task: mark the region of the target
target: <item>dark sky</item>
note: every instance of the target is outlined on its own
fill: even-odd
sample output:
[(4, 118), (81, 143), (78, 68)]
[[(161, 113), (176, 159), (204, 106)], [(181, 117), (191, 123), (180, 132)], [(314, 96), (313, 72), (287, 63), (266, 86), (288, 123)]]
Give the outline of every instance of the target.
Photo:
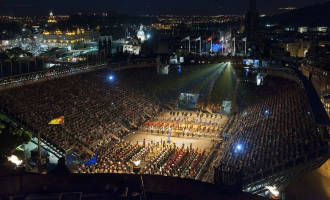
[[(23, 15), (48, 15), (50, 9), (53, 10), (54, 15), (75, 14), (79, 12), (87, 14), (91, 14), (95, 13), (99, 15), (104, 12), (110, 12), (113, 10), (113, 6), (116, 5), (117, 11), (119, 13), (125, 13), (135, 15), (146, 14), (150, 15), (165, 14), (202, 15), (238, 14), (243, 14), (248, 8), (249, 0), (1, 0), (0, 7), (0, 14), (7, 14), (11, 12), (18, 16)], [(260, 14), (272, 14), (280, 12), (277, 8), (281, 7), (302, 7), (315, 4), (328, 2), (330, 0), (257, 0), (257, 7)], [(25, 7), (16, 5), (32, 5)], [(2, 6), (6, 4), (11, 6)]]

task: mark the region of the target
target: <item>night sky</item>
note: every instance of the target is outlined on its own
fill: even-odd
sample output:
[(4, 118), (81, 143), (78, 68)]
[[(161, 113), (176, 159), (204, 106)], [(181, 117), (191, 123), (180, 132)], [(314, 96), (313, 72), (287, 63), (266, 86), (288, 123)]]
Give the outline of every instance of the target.
[[(0, 4), (0, 14), (5, 15), (11, 12), (18, 16), (27, 15), (31, 16), (36, 15), (48, 15), (50, 9), (53, 10), (54, 15), (74, 14), (79, 13), (91, 14), (95, 13), (100, 16), (104, 12), (110, 13), (115, 5), (118, 13), (124, 13), (134, 15), (149, 15), (172, 14), (195, 15), (209, 15), (232, 14), (243, 14), (248, 8), (249, 0), (166, 0), (97, 0), (17, 0), (2, 0)], [(278, 10), (279, 7), (302, 7), (315, 4), (328, 2), (330, 0), (269, 0), (267, 1), (257, 0), (257, 7), (260, 14), (275, 14), (283, 11)], [(26, 6), (15, 6), (17, 5), (28, 5)], [(11, 6), (2, 6), (6, 4)]]

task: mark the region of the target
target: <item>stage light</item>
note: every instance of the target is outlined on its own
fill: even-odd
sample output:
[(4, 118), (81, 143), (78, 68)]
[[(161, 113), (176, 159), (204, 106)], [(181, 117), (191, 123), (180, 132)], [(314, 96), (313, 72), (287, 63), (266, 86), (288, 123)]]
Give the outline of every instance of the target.
[(267, 110), (266, 109), (265, 114), (268, 114), (270, 112)]
[(109, 76), (109, 80), (113, 80), (113, 76)]

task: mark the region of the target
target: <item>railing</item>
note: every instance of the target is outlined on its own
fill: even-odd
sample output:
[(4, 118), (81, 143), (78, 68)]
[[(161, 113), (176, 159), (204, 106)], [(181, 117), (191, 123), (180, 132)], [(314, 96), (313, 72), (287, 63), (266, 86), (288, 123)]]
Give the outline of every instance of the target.
[(229, 129), (230, 126), (232, 122), (235, 118), (235, 116), (233, 115), (231, 116), (229, 117), (231, 118), (229, 118), (227, 123), (222, 131), (223, 132), (219, 135), (224, 135)]
[[(328, 154), (329, 148), (328, 146), (304, 155), (286, 162), (286, 163), (281, 164), (264, 170), (262, 172), (247, 176), (249, 177), (243, 177), (243, 185), (247, 185), (260, 180), (270, 177), (286, 170), (290, 168), (296, 167), (298, 165), (302, 163), (308, 163), (308, 161), (317, 159), (318, 158), (322, 157), (322, 155), (327, 154)], [(328, 158), (328, 156), (325, 157)]]
[[(0, 106), (2, 112), (8, 115), (6, 116), (8, 117), (13, 121), (16, 123), (20, 124), (20, 126), (26, 128), (24, 129), (30, 132), (36, 136), (38, 135), (38, 131), (36, 130), (26, 122), (21, 119), (23, 118), (20, 118), (14, 113), (9, 109), (7, 108), (3, 105)], [(51, 144), (55, 149), (56, 150), (60, 152), (58, 153), (65, 154), (65, 150), (61, 147), (56, 144), (53, 144), (54, 143), (53, 142), (43, 135), (41, 133), (41, 138), (46, 145), (48, 143)]]
[(98, 145), (99, 144), (99, 140), (96, 141), (90, 144), (88, 148), (90, 149)]
[[(7, 114), (7, 118), (8, 116), (13, 122), (17, 123), (26, 130), (30, 132), (36, 136), (38, 135), (38, 131), (34, 130), (28, 123), (22, 120), (22, 118), (20, 118), (14, 113), (9, 109), (2, 105), (1, 106), (1, 111), (6, 114)], [(50, 147), (50, 149), (60, 155), (64, 155), (65, 154), (65, 150), (57, 145), (58, 144), (53, 144), (53, 142), (43, 135), (41, 133), (41, 139), (44, 144), (47, 145), (47, 143), (52, 144), (53, 147)]]
[(146, 65), (151, 66), (156, 64), (154, 59), (141, 59), (143, 60), (138, 60), (124, 61), (109, 63), (108, 60), (104, 60), (86, 63), (76, 64), (78, 65), (67, 66), (50, 69), (43, 70), (30, 73), (21, 74), (12, 76), (2, 77), (0, 80), (0, 86), (12, 85), (16, 85), (28, 83), (29, 81), (33, 82), (43, 78), (53, 78), (57, 77), (61, 75), (75, 73), (96, 68), (103, 67), (107, 66), (113, 69), (118, 68), (122, 69), (126, 68), (137, 67), (133, 65), (141, 66)]
[(58, 68), (40, 71), (35, 72), (31, 73), (16, 75), (15, 76), (3, 77), (0, 81), (0, 86), (15, 85), (24, 84), (30, 82), (37, 81), (40, 79), (47, 78), (55, 78), (66, 74), (70, 74), (77, 73), (100, 67), (104, 67), (104, 65), (107, 65), (107, 61), (101, 61), (97, 62), (82, 64), (77, 65)]

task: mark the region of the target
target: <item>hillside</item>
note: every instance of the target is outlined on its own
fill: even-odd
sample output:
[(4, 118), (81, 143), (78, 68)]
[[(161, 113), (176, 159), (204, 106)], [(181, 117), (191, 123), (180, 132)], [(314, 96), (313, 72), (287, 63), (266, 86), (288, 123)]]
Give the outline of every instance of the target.
[(330, 11), (329, 13), (330, 7), (330, 2), (329, 2), (322, 4), (318, 4), (301, 8), (296, 10), (289, 11), (282, 14), (271, 16), (273, 17), (267, 17), (261, 18), (260, 22), (261, 22), (262, 25), (268, 24), (272, 24), (277, 23), (281, 25), (296, 26), (307, 26), (311, 27), (322, 26), (326, 26), (330, 27)]

